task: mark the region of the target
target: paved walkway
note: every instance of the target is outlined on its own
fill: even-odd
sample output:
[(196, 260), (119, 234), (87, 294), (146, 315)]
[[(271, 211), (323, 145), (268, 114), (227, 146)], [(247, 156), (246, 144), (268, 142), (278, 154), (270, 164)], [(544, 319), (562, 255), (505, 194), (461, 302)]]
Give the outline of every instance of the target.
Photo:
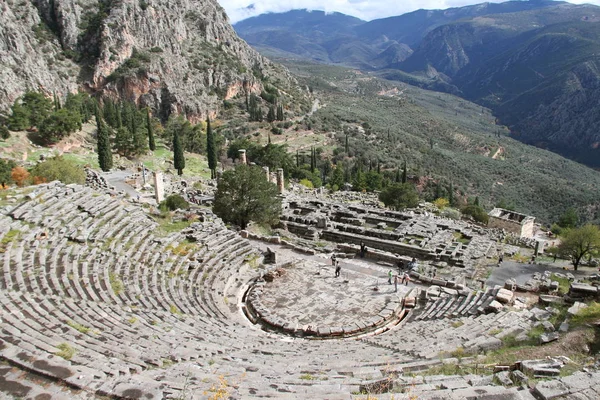
[(133, 173), (130, 171), (124, 171), (117, 170), (103, 173), (102, 175), (110, 185), (114, 186), (117, 190), (122, 191), (128, 194), (132, 197), (136, 199), (139, 194), (141, 196), (142, 194), (138, 192), (131, 186), (125, 183), (125, 179)]
[(557, 263), (556, 265), (552, 264), (535, 264), (519, 263), (511, 261), (504, 261), (501, 266), (493, 269), (492, 273), (485, 283), (489, 286), (499, 285), (503, 286), (506, 280), (511, 279), (515, 279), (518, 284), (522, 285), (532, 278), (535, 272), (543, 273), (547, 271), (562, 273), (570, 272), (577, 277), (583, 277), (592, 273), (589, 268), (581, 268), (577, 271), (570, 270), (566, 271), (563, 268), (563, 264)]

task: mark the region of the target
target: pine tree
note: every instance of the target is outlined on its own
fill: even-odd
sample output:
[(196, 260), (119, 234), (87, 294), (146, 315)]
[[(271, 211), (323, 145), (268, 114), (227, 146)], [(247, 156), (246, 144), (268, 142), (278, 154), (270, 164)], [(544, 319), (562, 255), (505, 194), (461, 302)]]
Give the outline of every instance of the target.
[(96, 113), (97, 131), (97, 149), (99, 165), (101, 169), (105, 172), (109, 171), (113, 167), (113, 162), (108, 128), (104, 122), (101, 117), (98, 108)]
[(216, 178), (217, 158), (217, 152), (214, 135), (210, 124), (210, 120), (211, 119), (207, 118), (207, 155), (209, 168), (211, 171), (211, 177), (212, 179)]
[(407, 166), (406, 161), (403, 166), (402, 178), (401, 183), (406, 183), (407, 181)]
[(181, 143), (180, 138), (179, 132), (174, 132), (173, 137), (173, 143), (174, 163), (174, 167), (177, 171), (178, 175), (182, 175), (185, 167), (185, 160)]
[(149, 144), (149, 148), (151, 151), (155, 151), (156, 147), (154, 137), (153, 128), (151, 119), (150, 115), (150, 111), (147, 107), (147, 116), (146, 120), (147, 126), (147, 131)]

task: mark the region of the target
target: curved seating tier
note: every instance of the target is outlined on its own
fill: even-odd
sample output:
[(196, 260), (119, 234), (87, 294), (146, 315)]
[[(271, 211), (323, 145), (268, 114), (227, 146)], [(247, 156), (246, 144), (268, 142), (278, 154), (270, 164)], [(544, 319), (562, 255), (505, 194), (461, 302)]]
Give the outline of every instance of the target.
[[(203, 398), (219, 393), (241, 398), (265, 397), (288, 398), (349, 398), (364, 381), (388, 376), (391, 371), (418, 370), (441, 361), (432, 356), (453, 346), (484, 348), (473, 335), (477, 326), (509, 325), (515, 313), (465, 317), (463, 326), (453, 327), (448, 320), (436, 320), (433, 328), (430, 321), (404, 323), (379, 336), (350, 340), (311, 341), (266, 332), (246, 320), (240, 307), (247, 284), (259, 274), (254, 263), (259, 256), (249, 242), (227, 229), (221, 221), (207, 214), (205, 223), (196, 222), (180, 232), (161, 235), (159, 225), (139, 206), (122, 197), (113, 197), (84, 187), (54, 183), (37, 186), (18, 204), (0, 210), (0, 357), (11, 365), (5, 369), (5, 383), (14, 381), (18, 371), (27, 371), (31, 378), (21, 374), (19, 385), (0, 385), (0, 394), (14, 397), (41, 396), (56, 398), (91, 398), (95, 396), (154, 399)], [(42, 376), (59, 385), (40, 385), (35, 376)]]

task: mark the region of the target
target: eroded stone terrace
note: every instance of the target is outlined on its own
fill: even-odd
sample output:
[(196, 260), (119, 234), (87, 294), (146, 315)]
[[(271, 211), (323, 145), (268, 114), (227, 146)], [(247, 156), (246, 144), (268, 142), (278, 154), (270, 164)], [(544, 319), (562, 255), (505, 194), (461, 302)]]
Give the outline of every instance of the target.
[[(494, 345), (492, 327), (527, 326), (528, 312), (456, 315), (459, 325), (446, 318), (421, 319), (407, 318), (382, 334), (349, 339), (310, 340), (266, 332), (246, 319), (242, 311), (247, 287), (261, 272), (260, 255), (250, 242), (230, 231), (207, 211), (200, 211), (204, 219), (179, 232), (162, 235), (156, 222), (140, 207), (121, 197), (116, 197), (84, 187), (53, 182), (24, 191), (0, 211), (0, 356), (6, 364), (0, 367), (0, 397), (86, 399), (101, 396), (137, 399), (209, 398), (223, 392), (231, 398), (353, 398), (365, 382), (383, 378), (394, 379), (394, 385), (425, 397), (464, 398), (466, 393), (491, 393), (509, 398), (528, 398), (529, 393), (457, 377), (440, 392), (433, 380), (397, 378), (401, 372), (417, 371), (442, 363), (437, 354), (461, 347)], [(395, 398), (409, 398), (410, 394), (394, 394)]]

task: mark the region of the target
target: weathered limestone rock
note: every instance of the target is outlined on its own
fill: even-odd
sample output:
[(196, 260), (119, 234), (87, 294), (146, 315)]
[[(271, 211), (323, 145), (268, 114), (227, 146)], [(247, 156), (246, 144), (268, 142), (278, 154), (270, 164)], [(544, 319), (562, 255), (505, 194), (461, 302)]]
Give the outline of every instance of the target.
[(496, 300), (497, 300), (502, 303), (506, 304), (510, 304), (513, 300), (514, 294), (513, 292), (509, 290), (504, 288), (500, 288), (496, 296)]
[(558, 332), (551, 332), (549, 333), (545, 333), (540, 336), (540, 343), (543, 344), (544, 344), (557, 340), (560, 336)]
[(512, 380), (510, 378), (510, 372), (508, 371), (502, 371), (495, 374), (494, 375), (495, 378), (504, 386), (512, 386), (513, 384)]
[(575, 315), (579, 313), (579, 311), (587, 307), (587, 304), (580, 302), (575, 302), (567, 311), (569, 315)]
[(539, 398), (543, 400), (551, 400), (569, 393), (569, 389), (565, 384), (560, 381), (556, 380), (552, 380), (550, 381), (542, 381), (537, 384), (533, 391), (534, 395)]

